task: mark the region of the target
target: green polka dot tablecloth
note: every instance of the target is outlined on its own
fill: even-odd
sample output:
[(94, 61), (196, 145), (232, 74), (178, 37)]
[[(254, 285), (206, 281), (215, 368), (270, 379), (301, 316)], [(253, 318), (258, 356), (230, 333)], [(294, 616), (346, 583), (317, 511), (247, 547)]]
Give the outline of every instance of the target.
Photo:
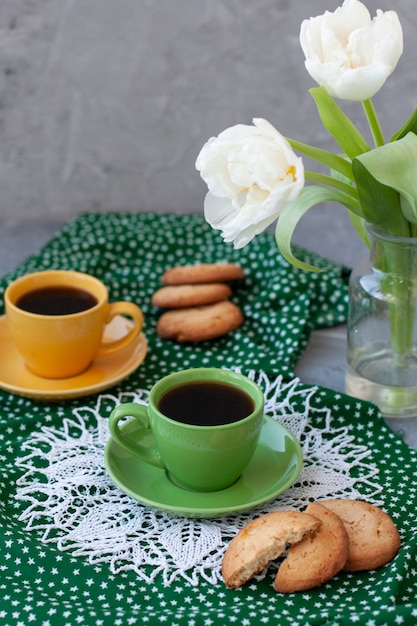
[[(263, 234), (241, 251), (232, 250), (199, 216), (87, 214), (69, 223), (48, 245), (0, 281), (0, 302), (7, 284), (21, 274), (48, 268), (74, 269), (94, 274), (108, 285), (111, 300), (130, 299), (138, 303), (145, 314), (148, 351), (144, 362), (123, 381), (99, 393), (75, 399), (35, 400), (0, 390), (0, 526), (0, 625), (121, 626), (132, 624), (165, 624), (174, 626), (267, 625), (352, 625), (417, 624), (416, 495), (417, 454), (392, 433), (374, 406), (323, 388), (304, 385), (294, 377), (293, 369), (313, 329), (345, 321), (347, 297), (346, 288), (347, 270), (300, 249), (298, 255), (323, 269), (321, 274), (306, 274), (289, 266), (277, 251), (273, 237)], [(266, 412), (293, 432), (302, 446), (304, 462), (300, 476), (286, 492), (255, 510), (216, 519), (188, 519), (145, 507), (118, 489), (107, 474), (102, 460), (107, 437), (107, 415), (116, 404), (126, 401), (146, 402), (148, 390), (159, 377), (180, 368), (209, 365), (239, 370), (256, 379), (265, 391)], [(394, 561), (375, 571), (353, 574), (341, 573), (323, 586), (305, 593), (284, 595), (274, 592), (272, 585), (278, 563), (238, 591), (227, 590), (220, 577), (221, 556), (229, 540), (248, 520), (264, 512), (291, 507), (302, 509), (310, 501), (330, 497), (362, 498), (381, 506), (395, 519), (403, 543)], [(246, 321), (236, 332), (217, 340), (196, 345), (176, 344), (159, 339), (154, 331), (161, 311), (151, 306), (150, 299), (165, 269), (183, 263), (234, 261), (242, 265), (246, 278), (234, 285), (233, 300), (242, 308)]]

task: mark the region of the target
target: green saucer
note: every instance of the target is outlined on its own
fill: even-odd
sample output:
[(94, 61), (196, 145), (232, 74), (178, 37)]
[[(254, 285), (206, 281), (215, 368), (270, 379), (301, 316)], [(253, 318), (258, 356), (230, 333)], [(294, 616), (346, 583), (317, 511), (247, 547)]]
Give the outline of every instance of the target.
[[(164, 471), (155, 467), (128, 453), (111, 438), (107, 443), (104, 455), (105, 466), (114, 483), (124, 492), (144, 505), (181, 516), (199, 518), (208, 518), (219, 517), (251, 509), (275, 498), (289, 487), (297, 479), (302, 467), (302, 451), (299, 443), (291, 432), (275, 420), (265, 417), (258, 446), (248, 466), (238, 481), (231, 486), (220, 491), (205, 493), (190, 491), (175, 486), (169, 479)], [(137, 441), (141, 440), (139, 424), (133, 418), (123, 426), (130, 438)]]

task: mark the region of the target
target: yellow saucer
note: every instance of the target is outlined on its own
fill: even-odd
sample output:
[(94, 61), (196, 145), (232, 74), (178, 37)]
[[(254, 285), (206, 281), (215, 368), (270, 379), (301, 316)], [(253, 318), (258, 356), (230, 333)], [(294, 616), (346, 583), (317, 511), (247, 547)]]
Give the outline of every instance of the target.
[[(5, 316), (0, 316), (0, 389), (31, 398), (49, 400), (71, 399), (99, 392), (110, 387), (124, 379), (135, 370), (144, 360), (147, 350), (147, 344), (145, 336), (141, 333), (135, 341), (125, 348), (114, 354), (94, 361), (88, 370), (79, 375), (64, 379), (48, 379), (37, 376), (27, 369), (10, 336)], [(130, 326), (131, 322), (122, 316), (117, 316), (105, 329), (104, 341), (113, 340), (125, 334)]]

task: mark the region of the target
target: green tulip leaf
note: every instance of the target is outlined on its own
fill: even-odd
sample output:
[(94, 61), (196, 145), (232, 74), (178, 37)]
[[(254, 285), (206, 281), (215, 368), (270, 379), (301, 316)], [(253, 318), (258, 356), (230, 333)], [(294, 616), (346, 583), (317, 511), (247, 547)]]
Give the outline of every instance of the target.
[(393, 136), (390, 141), (392, 142), (403, 138), (410, 132), (417, 134), (417, 107), (404, 125)]
[(358, 155), (371, 150), (369, 145), (356, 127), (336, 103), (323, 86), (310, 89), (310, 93), (315, 101), (322, 122), (325, 128), (338, 144), (346, 155), (351, 159)]
[(406, 224), (403, 224), (400, 199), (399, 195), (395, 190), (380, 183), (371, 175), (367, 168), (363, 165), (359, 159), (355, 159), (353, 163), (357, 186), (358, 193), (364, 215), (365, 221), (371, 223), (381, 230), (393, 235), (399, 235), (408, 236), (408, 228)]
[(346, 159), (343, 155), (339, 156), (325, 150), (320, 149), (290, 138), (287, 139), (293, 149), (316, 161), (317, 162), (322, 164), (329, 168), (329, 170), (336, 172), (344, 179), (348, 181), (354, 181), (353, 177), (351, 161)]
[(417, 136), (410, 131), (405, 137), (356, 157), (353, 161), (353, 170), (357, 184), (359, 198), (367, 220), (382, 230), (391, 234), (401, 236), (410, 236), (410, 223), (417, 225), (417, 178), (415, 168), (417, 161)]
[(301, 261), (294, 256), (291, 246), (292, 237), (296, 227), (302, 217), (314, 206), (325, 202), (334, 201), (342, 204), (355, 213), (360, 217), (363, 217), (357, 204), (353, 202), (351, 197), (334, 190), (316, 186), (306, 186), (302, 190), (298, 197), (287, 204), (279, 216), (276, 227), (275, 236), (276, 242), (279, 249), (284, 258), (291, 264), (303, 270), (318, 272), (322, 271), (321, 269)]

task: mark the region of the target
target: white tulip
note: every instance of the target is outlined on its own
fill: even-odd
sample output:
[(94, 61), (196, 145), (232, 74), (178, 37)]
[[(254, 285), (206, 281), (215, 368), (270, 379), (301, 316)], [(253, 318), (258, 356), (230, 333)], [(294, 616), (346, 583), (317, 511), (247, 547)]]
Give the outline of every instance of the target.
[(378, 91), (395, 68), (403, 50), (403, 37), (401, 25), (396, 12), (377, 10), (376, 17), (372, 19), (366, 7), (358, 0), (345, 0), (342, 6), (336, 9), (334, 13), (326, 11), (323, 15), (302, 21), (300, 35), (300, 43), (306, 59), (305, 66), (310, 75), (320, 86), (324, 86), (332, 96), (347, 100), (363, 101), (370, 98)]
[(202, 148), (196, 160), (196, 167), (209, 189), (205, 199), (204, 210), (206, 220), (215, 229), (221, 230), (225, 242), (234, 242), (235, 248), (241, 248), (275, 221), (286, 204), (297, 197), (304, 184), (304, 171), (302, 159), (296, 156), (289, 143), (270, 123), (263, 119), (253, 119), (254, 126), (240, 124), (227, 129), (216, 137), (212, 137)]

